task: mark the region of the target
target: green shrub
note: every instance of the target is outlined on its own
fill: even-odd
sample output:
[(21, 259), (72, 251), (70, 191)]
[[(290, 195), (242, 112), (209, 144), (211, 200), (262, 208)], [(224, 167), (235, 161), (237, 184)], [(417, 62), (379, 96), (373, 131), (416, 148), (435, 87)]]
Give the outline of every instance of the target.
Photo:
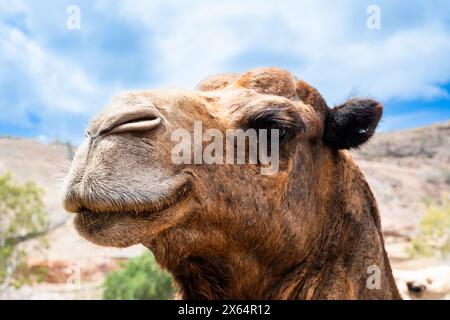
[[(18, 287), (28, 280), (25, 263), (26, 257), (26, 252), (20, 248), (20, 244), (24, 241), (32, 237), (41, 233), (48, 225), (44, 209), (44, 204), (42, 200), (42, 189), (32, 182), (28, 182), (22, 185), (14, 183), (10, 172), (0, 176), (0, 288), (5, 289), (10, 286)], [(43, 243), (46, 239), (41, 239)], [(40, 249), (39, 246), (35, 249)]]
[(430, 202), (427, 203), (428, 210), (422, 219), (420, 225), (421, 234), (412, 240), (412, 245), (409, 252), (413, 255), (421, 255), (428, 256), (439, 255), (446, 257), (450, 252), (450, 201), (448, 198), (442, 197), (441, 203), (437, 205)]
[(173, 298), (174, 291), (172, 285), (172, 279), (169, 274), (160, 270), (156, 263), (155, 259), (151, 253), (146, 253), (138, 257), (131, 259), (122, 264), (123, 268), (122, 270), (111, 272), (106, 278), (103, 285), (104, 289), (103, 294), (103, 299), (138, 300), (169, 299)]

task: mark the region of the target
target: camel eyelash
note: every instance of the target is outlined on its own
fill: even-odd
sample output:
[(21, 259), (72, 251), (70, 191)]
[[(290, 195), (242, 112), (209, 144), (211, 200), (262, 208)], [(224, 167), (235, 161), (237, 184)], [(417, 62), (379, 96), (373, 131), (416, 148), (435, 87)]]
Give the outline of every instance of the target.
[(284, 139), (289, 136), (291, 132), (295, 131), (297, 127), (293, 121), (285, 115), (278, 113), (280, 112), (273, 113), (269, 113), (263, 112), (265, 113), (257, 115), (247, 120), (245, 127), (246, 129), (251, 128), (258, 130), (261, 129), (268, 129), (266, 130), (275, 129), (279, 129), (279, 139)]

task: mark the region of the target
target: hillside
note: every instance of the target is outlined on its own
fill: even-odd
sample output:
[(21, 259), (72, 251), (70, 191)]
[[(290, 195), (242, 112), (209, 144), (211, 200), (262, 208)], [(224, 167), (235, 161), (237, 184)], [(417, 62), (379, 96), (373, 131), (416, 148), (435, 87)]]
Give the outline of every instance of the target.
[[(399, 287), (406, 289), (403, 278), (411, 275), (402, 273), (403, 269), (412, 270), (436, 266), (436, 261), (428, 259), (412, 260), (406, 255), (405, 250), (411, 238), (419, 232), (419, 221), (426, 211), (426, 201), (432, 199), (437, 200), (444, 194), (450, 195), (450, 122), (416, 129), (378, 134), (365, 146), (359, 150), (352, 151), (352, 155), (366, 176), (378, 202), (389, 255), (394, 268), (398, 270)], [(0, 298), (100, 298), (100, 285), (106, 272), (116, 268), (119, 261), (139, 254), (144, 248), (140, 246), (124, 249), (109, 249), (99, 248), (83, 240), (77, 235), (72, 226), (71, 216), (62, 209), (58, 194), (58, 187), (70, 165), (70, 150), (65, 144), (44, 144), (35, 140), (15, 138), (0, 138), (0, 175), (9, 170), (19, 182), (33, 180), (45, 190), (44, 200), (52, 228), (47, 235), (49, 246), (44, 254), (30, 251), (30, 266), (45, 266), (49, 271), (44, 283), (0, 294)], [(67, 286), (76, 274), (82, 279), (80, 287)], [(26, 245), (31, 246), (34, 240), (30, 240)], [(444, 277), (450, 278), (449, 270)]]
[[(99, 248), (82, 239), (76, 232), (72, 224), (72, 215), (65, 212), (61, 205), (59, 187), (70, 166), (71, 150), (64, 144), (57, 143), (49, 144), (44, 144), (36, 140), (19, 138), (0, 138), (0, 176), (8, 171), (12, 173), (15, 181), (22, 183), (30, 180), (36, 182), (44, 191), (44, 202), (50, 223), (50, 227), (46, 235), (48, 247), (44, 252), (34, 252), (33, 247), (37, 239), (29, 240), (22, 245), (29, 249), (29, 264), (31, 268), (45, 268), (48, 272), (43, 283), (35, 286), (25, 286), (18, 290), (0, 293), (0, 298), (37, 299), (73, 299), (100, 298), (100, 286), (105, 273), (116, 268), (119, 262), (127, 258), (138, 255), (144, 249), (139, 246), (123, 249), (109, 249)], [(80, 286), (75, 284), (77, 277), (81, 280)]]
[(450, 195), (450, 122), (444, 123), (411, 130), (376, 134), (374, 138), (361, 149), (352, 152), (357, 162), (366, 176), (378, 202), (382, 219), (383, 231), (390, 234), (395, 233), (406, 236), (410, 236), (417, 233), (420, 219), (425, 212), (426, 201), (433, 200), (438, 201), (443, 194)]
[(35, 140), (18, 138), (0, 138), (0, 174), (10, 171), (17, 182), (23, 183), (29, 180), (33, 181), (44, 189), (44, 201), (46, 205), (47, 212), (53, 226), (60, 224), (69, 217), (64, 212), (58, 200), (58, 185), (62, 180), (70, 165), (67, 152), (67, 147), (63, 144), (43, 144)]

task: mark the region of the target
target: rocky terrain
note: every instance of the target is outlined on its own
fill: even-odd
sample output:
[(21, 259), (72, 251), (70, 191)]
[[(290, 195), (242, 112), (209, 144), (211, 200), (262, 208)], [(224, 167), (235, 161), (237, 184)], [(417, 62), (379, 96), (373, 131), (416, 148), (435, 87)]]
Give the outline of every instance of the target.
[(0, 175), (8, 171), (12, 173), (15, 181), (23, 183), (29, 180), (36, 182), (44, 191), (44, 199), (46, 210), (50, 223), (49, 229), (45, 236), (49, 247), (43, 252), (33, 250), (34, 244), (40, 239), (32, 239), (22, 244), (25, 248), (29, 248), (29, 264), (31, 269), (45, 267), (48, 272), (43, 282), (33, 286), (23, 286), (19, 290), (11, 289), (6, 292), (0, 292), (0, 299), (78, 299), (101, 298), (101, 284), (105, 274), (110, 271), (117, 268), (119, 262), (139, 254), (145, 249), (139, 246), (125, 249), (111, 249), (99, 248), (84, 240), (76, 233), (72, 225), (72, 216), (63, 210), (60, 200), (59, 188), (70, 165), (70, 160), (73, 151), (69, 146), (60, 143), (44, 144), (35, 140), (18, 138), (0, 138)]
[[(366, 146), (359, 150), (352, 151), (353, 156), (366, 176), (378, 201), (388, 252), (392, 262), (399, 288), (405, 298), (450, 298), (450, 270), (449, 263), (435, 258), (421, 258), (411, 259), (407, 251), (411, 238), (420, 232), (419, 223), (426, 211), (426, 201), (433, 200), (438, 201), (441, 197), (450, 195), (450, 122), (417, 129), (377, 134)], [(139, 246), (125, 249), (106, 249), (97, 247), (81, 239), (75, 232), (72, 226), (72, 217), (61, 208), (58, 193), (58, 187), (70, 164), (71, 148), (63, 143), (44, 144), (35, 140), (14, 138), (0, 138), (0, 175), (9, 170), (17, 181), (33, 180), (45, 190), (44, 200), (50, 222), (50, 228), (47, 233), (48, 247), (43, 253), (30, 250), (29, 261), (30, 268), (44, 266), (49, 270), (43, 282), (32, 286), (28, 285), (0, 293), (0, 298), (39, 299), (74, 299), (101, 298), (101, 283), (106, 273), (117, 268), (118, 262), (141, 253), (145, 249)], [(36, 239), (32, 239), (22, 245), (31, 247)], [(421, 286), (425, 286), (425, 290), (418, 290)]]
[(376, 134), (374, 138), (361, 149), (351, 152), (363, 171), (377, 199), (382, 217), (383, 229), (386, 234), (395, 234), (407, 237), (414, 235), (418, 230), (419, 222), (425, 211), (426, 200), (439, 200), (441, 196), (450, 194), (450, 121), (443, 124), (439, 124), (411, 130)]
[[(379, 205), (386, 245), (398, 284), (399, 289), (404, 297), (413, 299), (442, 298), (450, 299), (450, 260), (445, 261), (435, 258), (419, 258), (411, 259), (408, 249), (411, 239), (420, 233), (419, 223), (427, 210), (426, 206), (427, 202), (438, 202), (442, 199), (450, 197), (450, 122), (409, 130), (376, 134), (374, 138), (360, 150), (352, 151), (353, 156), (364, 173), (374, 193)], [(422, 288), (421, 292), (416, 293), (408, 287), (408, 283), (416, 284), (416, 291)]]

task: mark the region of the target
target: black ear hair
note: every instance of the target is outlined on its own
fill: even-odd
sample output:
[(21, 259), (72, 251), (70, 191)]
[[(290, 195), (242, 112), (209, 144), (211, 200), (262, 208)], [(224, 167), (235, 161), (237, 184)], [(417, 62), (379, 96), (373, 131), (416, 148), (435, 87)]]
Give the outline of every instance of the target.
[(328, 111), (325, 122), (323, 142), (335, 149), (345, 149), (356, 148), (368, 140), (372, 136), (379, 121), (382, 115), (382, 105), (376, 101), (368, 99), (352, 99)]

